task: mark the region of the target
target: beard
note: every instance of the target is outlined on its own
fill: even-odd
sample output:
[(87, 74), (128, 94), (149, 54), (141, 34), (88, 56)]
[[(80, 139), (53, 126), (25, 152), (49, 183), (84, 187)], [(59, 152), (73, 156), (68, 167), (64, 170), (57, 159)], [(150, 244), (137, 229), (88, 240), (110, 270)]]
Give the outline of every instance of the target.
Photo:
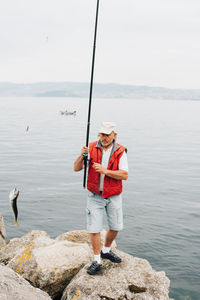
[(106, 148), (108, 148), (113, 142), (114, 141), (108, 142), (103, 142), (101, 141), (102, 146)]

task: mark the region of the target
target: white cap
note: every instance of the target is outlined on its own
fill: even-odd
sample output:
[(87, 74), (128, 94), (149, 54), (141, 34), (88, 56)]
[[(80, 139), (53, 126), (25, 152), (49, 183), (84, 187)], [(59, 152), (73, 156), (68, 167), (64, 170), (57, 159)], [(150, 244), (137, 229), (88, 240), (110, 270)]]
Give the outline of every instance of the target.
[(114, 131), (116, 134), (116, 124), (113, 122), (102, 122), (99, 132), (100, 133), (105, 134), (109, 134)]

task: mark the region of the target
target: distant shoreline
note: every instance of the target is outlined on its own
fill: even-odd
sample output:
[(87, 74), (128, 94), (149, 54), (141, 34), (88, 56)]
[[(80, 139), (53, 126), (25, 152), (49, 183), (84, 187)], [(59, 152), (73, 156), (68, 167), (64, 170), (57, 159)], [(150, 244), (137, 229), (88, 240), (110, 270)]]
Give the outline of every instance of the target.
[[(200, 89), (172, 89), (161, 87), (138, 86), (134, 85), (127, 85), (111, 83), (106, 84), (102, 83), (94, 83), (93, 90), (93, 96), (97, 98), (113, 98), (136, 99), (148, 99), (171, 100), (177, 100), (200, 101)], [(59, 97), (82, 98), (87, 98), (89, 94), (89, 83), (83, 82), (49, 82), (27, 83), (26, 84), (20, 83), (4, 82), (0, 82), (0, 97)]]

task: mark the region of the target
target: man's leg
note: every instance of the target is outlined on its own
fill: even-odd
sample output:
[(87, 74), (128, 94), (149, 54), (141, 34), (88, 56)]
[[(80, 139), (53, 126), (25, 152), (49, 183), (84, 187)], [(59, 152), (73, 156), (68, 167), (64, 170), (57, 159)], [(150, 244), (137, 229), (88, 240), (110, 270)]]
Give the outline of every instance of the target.
[(92, 263), (88, 268), (87, 270), (88, 274), (93, 275), (97, 274), (101, 269), (101, 238), (100, 233), (102, 229), (103, 225), (104, 201), (103, 203), (101, 196), (95, 195), (90, 194), (88, 198), (87, 207), (87, 228), (90, 234), (90, 237), (94, 255), (94, 259)]
[(88, 267), (87, 272), (88, 274), (93, 275), (97, 274), (101, 269), (101, 253), (100, 255), (101, 249), (101, 241), (100, 232), (98, 233), (90, 233), (91, 242), (93, 250), (94, 256), (94, 260), (90, 266)]
[(90, 233), (91, 242), (94, 254), (95, 255), (99, 255), (101, 250), (101, 241), (100, 232), (98, 233)]
[(107, 201), (106, 210), (109, 229), (107, 232), (104, 245), (101, 252), (101, 257), (107, 259), (111, 260), (112, 262), (119, 263), (121, 262), (121, 258), (119, 257), (111, 251), (111, 246), (113, 241), (116, 237), (118, 233), (118, 231), (122, 230), (123, 226), (123, 221), (122, 204), (122, 200), (121, 195), (117, 195), (117, 196), (110, 197)]
[(109, 229), (106, 234), (104, 246), (107, 247), (111, 247), (111, 245), (116, 236), (117, 236), (118, 232), (118, 231), (113, 230)]
[(105, 259), (109, 259), (111, 261), (115, 263), (119, 263), (121, 262), (121, 258), (119, 257), (111, 251), (111, 246), (113, 241), (117, 235), (118, 233), (118, 231), (109, 229), (107, 232), (104, 245), (101, 252), (101, 257)]

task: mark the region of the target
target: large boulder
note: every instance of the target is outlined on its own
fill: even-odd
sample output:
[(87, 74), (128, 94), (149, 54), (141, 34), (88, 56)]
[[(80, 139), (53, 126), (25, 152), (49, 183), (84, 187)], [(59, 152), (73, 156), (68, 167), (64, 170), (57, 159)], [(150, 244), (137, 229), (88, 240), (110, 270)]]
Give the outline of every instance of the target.
[(36, 288), (35, 288), (29, 283), (15, 272), (6, 266), (2, 265), (0, 265), (0, 299), (3, 300), (51, 300), (50, 296), (46, 293)]
[(31, 231), (20, 239), (12, 239), (0, 252), (0, 261), (5, 263), (16, 272), (32, 283), (32, 285), (41, 289), (48, 293), (52, 298), (56, 298), (62, 295), (63, 290), (80, 269), (91, 260), (91, 252), (87, 243), (76, 243), (65, 240), (56, 240), (50, 239), (46, 233), (38, 231)]
[(13, 259), (16, 255), (23, 253), (26, 249), (32, 245), (33, 241), (35, 242), (35, 247), (36, 245), (36, 240), (38, 246), (42, 247), (43, 243), (45, 245), (48, 243), (53, 243), (53, 240), (51, 240), (46, 232), (37, 230), (33, 230), (20, 238), (14, 238), (10, 240), (9, 241), (6, 245), (6, 246), (1, 249), (0, 250), (0, 263), (8, 264), (9, 261)]
[[(55, 239), (58, 240), (66, 240), (77, 243), (86, 243), (91, 247), (89, 248), (93, 247), (91, 245), (90, 235), (88, 231), (86, 230), (74, 230), (76, 231), (72, 231), (66, 232), (60, 235)], [(106, 235), (106, 231), (104, 228), (101, 232), (101, 243), (103, 246), (105, 239)], [(112, 245), (112, 249), (116, 248), (116, 246), (117, 246), (115, 241), (113, 241)]]
[(170, 282), (168, 278), (166, 277), (164, 272), (155, 272), (150, 265), (147, 260), (137, 258), (123, 252), (115, 250), (116, 253), (122, 258), (122, 262), (119, 264), (115, 264), (107, 260), (104, 260), (102, 266), (103, 266), (102, 271), (99, 275), (91, 276), (87, 274), (86, 269), (89, 266), (86, 266), (74, 277), (66, 288), (61, 299), (62, 300), (71, 300), (77, 298), (81, 300), (107, 300), (105, 299), (114, 300), (130, 299), (139, 300), (169, 300), (169, 286)]
[[(164, 272), (156, 272), (145, 259), (137, 258), (115, 249), (114, 250), (122, 259), (121, 264), (115, 264), (104, 259), (102, 271), (99, 275), (93, 276), (88, 275), (86, 269), (92, 261), (93, 257), (89, 235), (85, 230), (66, 232), (55, 239), (51, 239), (44, 231), (32, 231), (20, 238), (11, 239), (7, 245), (0, 249), (0, 261), (7, 265), (30, 282), (34, 286), (41, 289), (46, 292), (54, 299), (70, 300), (78, 298), (84, 300), (120, 300), (124, 299), (149, 300), (168, 300), (169, 281)], [(102, 234), (102, 243), (105, 236), (105, 230)], [(38, 300), (43, 298), (34, 298)]]
[(0, 213), (0, 248), (1, 248), (6, 244), (5, 242), (6, 236), (6, 232), (4, 222), (3, 217)]

